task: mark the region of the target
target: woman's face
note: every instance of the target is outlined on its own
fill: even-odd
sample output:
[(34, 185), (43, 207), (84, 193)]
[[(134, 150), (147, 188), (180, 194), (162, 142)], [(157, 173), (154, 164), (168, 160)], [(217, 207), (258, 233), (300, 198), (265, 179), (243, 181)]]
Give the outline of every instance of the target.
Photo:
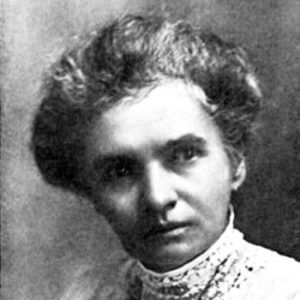
[(98, 209), (108, 220), (127, 251), (146, 266), (154, 270), (162, 272), (176, 268), (191, 260), (204, 251), (218, 238), (226, 226), (231, 190), (242, 182), (232, 181), (231, 165), (223, 145), (220, 132), (212, 119), (199, 103), (206, 97), (200, 88), (197, 93), (192, 93), (190, 88), (180, 80), (163, 83), (152, 90), (145, 96), (125, 102), (107, 111), (96, 123), (87, 139), (87, 166), (88, 176), (92, 183), (92, 199)]

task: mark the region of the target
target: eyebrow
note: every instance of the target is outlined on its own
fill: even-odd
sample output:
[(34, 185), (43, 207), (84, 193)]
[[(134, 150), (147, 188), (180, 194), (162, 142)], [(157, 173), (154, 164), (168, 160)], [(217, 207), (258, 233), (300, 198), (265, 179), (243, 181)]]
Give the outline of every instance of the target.
[(195, 145), (202, 148), (204, 150), (206, 149), (206, 145), (207, 143), (205, 139), (201, 137), (199, 137), (193, 134), (186, 134), (177, 139), (171, 140), (168, 141), (162, 148), (160, 152), (162, 151), (163, 152), (168, 150), (169, 149), (175, 148), (183, 146)]
[(110, 165), (109, 164), (114, 162), (126, 160), (129, 161), (134, 161), (134, 157), (132, 153), (129, 154), (125, 153), (114, 153), (110, 154), (105, 154), (103, 155), (101, 154), (96, 157), (93, 162), (93, 165), (96, 170), (99, 170), (106, 165)]

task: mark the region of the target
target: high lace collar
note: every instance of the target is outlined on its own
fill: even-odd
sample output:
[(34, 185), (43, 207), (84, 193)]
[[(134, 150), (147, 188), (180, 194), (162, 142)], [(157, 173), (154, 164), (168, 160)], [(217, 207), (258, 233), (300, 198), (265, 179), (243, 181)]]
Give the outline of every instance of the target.
[(231, 209), (230, 219), (226, 228), (220, 237), (211, 247), (198, 257), (181, 267), (177, 269), (164, 273), (156, 273), (144, 267), (141, 263), (137, 262), (132, 269), (130, 289), (131, 299), (152, 300), (152, 299), (161, 300), (179, 300), (210, 299), (214, 299), (216, 293), (222, 292), (222, 283), (224, 286), (223, 290), (228, 288), (223, 284), (225, 275), (228, 276), (234, 271), (233, 265), (238, 259), (238, 253), (239, 245), (243, 238), (242, 234), (233, 228), (234, 213)]

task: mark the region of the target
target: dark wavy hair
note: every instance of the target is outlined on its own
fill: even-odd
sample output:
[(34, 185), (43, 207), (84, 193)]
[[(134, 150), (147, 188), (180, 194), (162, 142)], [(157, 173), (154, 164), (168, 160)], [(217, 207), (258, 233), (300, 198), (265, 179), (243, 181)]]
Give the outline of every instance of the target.
[(92, 32), (84, 41), (66, 51), (52, 67), (46, 78), (43, 88), (43, 99), (34, 119), (31, 144), (36, 162), (44, 178), (48, 183), (80, 193), (86, 193), (89, 188), (82, 175), (85, 149), (85, 137), (94, 120), (104, 112), (127, 96), (131, 95), (148, 86), (153, 87), (166, 78), (180, 79), (200, 87), (206, 93), (208, 104), (212, 107), (211, 114), (222, 133), (225, 146), (231, 157), (242, 157), (247, 149), (252, 133), (252, 126), (259, 109), (261, 94), (253, 68), (249, 63), (247, 56), (243, 50), (211, 33), (205, 32), (182, 21), (172, 23), (158, 17), (127, 16)]

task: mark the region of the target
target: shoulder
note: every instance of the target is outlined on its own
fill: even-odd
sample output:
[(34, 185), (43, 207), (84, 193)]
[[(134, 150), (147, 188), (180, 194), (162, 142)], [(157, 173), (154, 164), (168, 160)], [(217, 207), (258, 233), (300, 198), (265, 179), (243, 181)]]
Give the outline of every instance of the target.
[(79, 270), (76, 273), (72, 278), (59, 299), (60, 300), (122, 300), (126, 299), (127, 291), (127, 286), (126, 277), (133, 262), (129, 258), (120, 262), (120, 264), (115, 272), (116, 276), (112, 279), (111, 276), (106, 276), (105, 271), (101, 266), (89, 267), (83, 267)]
[[(254, 245), (245, 241), (243, 248), (247, 258), (247, 262), (250, 266), (254, 266), (258, 271), (253, 278), (252, 283), (252, 295), (249, 299), (253, 299), (294, 300), (300, 300), (300, 263), (294, 259), (280, 254), (272, 250), (260, 246)], [(257, 295), (254, 298), (253, 295)]]
[[(275, 251), (264, 247), (249, 243), (250, 242), (244, 241), (244, 247), (245, 251), (244, 252), (248, 254), (250, 261), (255, 262), (261, 265), (264, 270), (271, 273), (270, 276), (275, 278), (279, 278), (283, 277), (283, 273), (287, 273), (290, 275), (285, 274), (285, 279), (291, 279), (289, 278), (296, 274), (300, 274), (300, 262), (296, 261), (294, 258), (283, 255)], [(300, 277), (296, 279), (300, 280)]]

